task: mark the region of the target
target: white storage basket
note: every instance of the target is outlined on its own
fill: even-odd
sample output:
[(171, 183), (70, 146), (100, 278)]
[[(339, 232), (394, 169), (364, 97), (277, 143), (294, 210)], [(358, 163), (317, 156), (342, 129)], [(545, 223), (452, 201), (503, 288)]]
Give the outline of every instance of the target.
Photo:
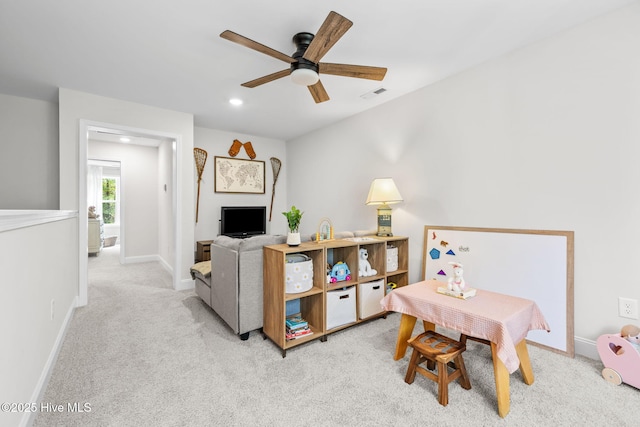
[(384, 288), (385, 290), (384, 280), (380, 280), (359, 284), (359, 295), (358, 299), (359, 317), (361, 320), (384, 311), (381, 306), (380, 302), (384, 297)]
[(288, 254), (286, 257), (286, 293), (300, 293), (305, 292), (311, 289), (313, 285), (313, 261), (306, 254)]
[(398, 270), (398, 248), (396, 247), (391, 246), (387, 246), (387, 258), (386, 271), (389, 272), (393, 272), (397, 270)]
[(356, 290), (355, 285), (346, 289), (327, 291), (326, 296), (327, 305), (326, 312), (326, 329), (329, 330), (339, 326), (355, 322), (356, 320)]

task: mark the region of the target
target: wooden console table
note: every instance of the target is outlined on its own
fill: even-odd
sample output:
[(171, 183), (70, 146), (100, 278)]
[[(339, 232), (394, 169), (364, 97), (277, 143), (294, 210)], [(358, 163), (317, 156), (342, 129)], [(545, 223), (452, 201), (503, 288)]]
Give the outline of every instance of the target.
[(409, 285), (391, 292), (380, 302), (385, 310), (402, 313), (394, 359), (398, 360), (404, 357), (407, 347), (407, 340), (411, 337), (417, 318), (422, 319), (425, 330), (435, 330), (435, 324), (491, 344), (499, 416), (505, 417), (510, 409), (509, 374), (520, 368), (525, 383), (529, 385), (535, 381), (525, 340), (528, 331), (538, 329), (550, 331), (548, 324), (534, 301), (478, 289), (476, 296), (464, 300), (440, 294), (436, 290), (438, 286), (446, 286), (446, 283), (433, 280), (429, 280)]

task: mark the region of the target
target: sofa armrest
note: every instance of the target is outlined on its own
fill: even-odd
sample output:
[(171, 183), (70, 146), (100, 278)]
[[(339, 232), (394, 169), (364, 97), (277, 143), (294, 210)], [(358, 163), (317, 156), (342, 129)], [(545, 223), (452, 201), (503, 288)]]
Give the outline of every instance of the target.
[(234, 250), (213, 243), (210, 248), (211, 260), (211, 268), (210, 285), (211, 291), (210, 304), (213, 310), (232, 328), (235, 333), (240, 333), (238, 317), (238, 252)]

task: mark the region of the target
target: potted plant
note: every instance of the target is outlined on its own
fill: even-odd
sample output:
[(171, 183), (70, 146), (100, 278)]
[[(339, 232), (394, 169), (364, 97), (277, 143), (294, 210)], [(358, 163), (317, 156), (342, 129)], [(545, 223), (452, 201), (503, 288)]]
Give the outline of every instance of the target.
[(299, 227), (300, 223), (303, 213), (293, 205), (288, 212), (283, 212), (283, 214), (287, 219), (289, 231), (287, 238), (287, 244), (290, 246), (298, 246), (301, 242), (300, 238)]

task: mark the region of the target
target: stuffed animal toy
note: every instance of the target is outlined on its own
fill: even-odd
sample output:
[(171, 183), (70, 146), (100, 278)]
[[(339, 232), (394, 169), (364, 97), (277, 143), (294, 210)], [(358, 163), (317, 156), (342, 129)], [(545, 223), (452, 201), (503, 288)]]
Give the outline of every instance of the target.
[(635, 325), (629, 324), (622, 327), (620, 336), (630, 342), (635, 349), (640, 352), (640, 327)]
[(88, 218), (96, 219), (99, 218), (99, 214), (96, 214), (96, 207), (94, 206), (89, 206), (88, 209)]
[(368, 260), (368, 253), (367, 249), (361, 248), (359, 251), (359, 276), (373, 276), (377, 274), (377, 270), (371, 268), (370, 262)]
[(463, 292), (466, 286), (465, 281), (463, 277), (463, 265), (459, 263), (455, 262), (449, 262), (449, 264), (453, 266), (453, 277), (448, 279), (448, 290), (456, 292)]

